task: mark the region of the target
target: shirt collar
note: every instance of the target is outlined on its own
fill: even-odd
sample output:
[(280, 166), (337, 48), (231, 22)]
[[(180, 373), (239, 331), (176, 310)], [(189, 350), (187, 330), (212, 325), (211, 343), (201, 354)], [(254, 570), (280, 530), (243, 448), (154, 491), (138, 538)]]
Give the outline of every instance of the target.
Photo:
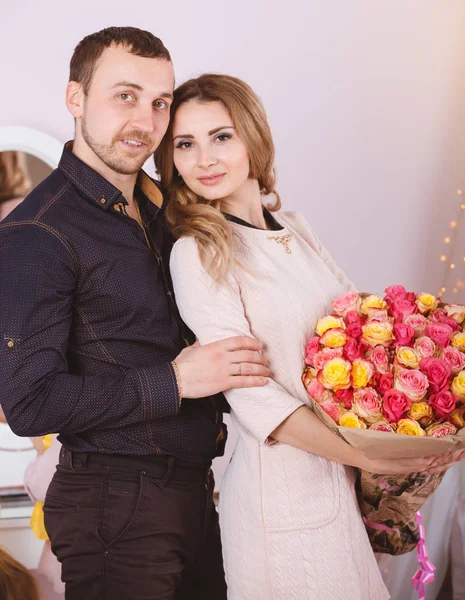
[[(117, 203), (127, 204), (127, 202), (119, 189), (112, 184), (88, 165), (72, 153), (72, 141), (65, 144), (61, 158), (58, 167), (64, 174), (83, 194), (94, 202), (103, 209), (107, 210), (112, 207)], [(158, 208), (161, 208), (163, 204), (163, 195), (155, 183), (142, 169), (137, 176), (136, 187), (143, 193), (146, 198)]]

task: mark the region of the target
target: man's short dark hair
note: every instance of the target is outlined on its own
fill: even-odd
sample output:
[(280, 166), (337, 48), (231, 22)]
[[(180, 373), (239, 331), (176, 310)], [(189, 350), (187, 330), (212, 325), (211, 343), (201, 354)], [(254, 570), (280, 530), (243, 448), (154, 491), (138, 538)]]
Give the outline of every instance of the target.
[(109, 27), (89, 35), (82, 39), (76, 47), (70, 62), (70, 73), (69, 80), (78, 82), (83, 85), (84, 93), (87, 95), (96, 64), (105, 49), (110, 47), (121, 46), (125, 48), (132, 54), (147, 58), (160, 58), (171, 62), (171, 56), (161, 40), (149, 32), (133, 27)]

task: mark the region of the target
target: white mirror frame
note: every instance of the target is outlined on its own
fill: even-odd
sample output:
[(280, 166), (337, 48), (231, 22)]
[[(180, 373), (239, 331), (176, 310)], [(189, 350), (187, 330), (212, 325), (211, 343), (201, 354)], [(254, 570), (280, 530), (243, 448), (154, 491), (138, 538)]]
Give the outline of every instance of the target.
[(50, 136), (32, 128), (20, 126), (4, 126), (0, 128), (0, 152), (7, 151), (21, 151), (33, 155), (41, 160), (53, 169), (57, 168), (63, 149), (63, 144)]

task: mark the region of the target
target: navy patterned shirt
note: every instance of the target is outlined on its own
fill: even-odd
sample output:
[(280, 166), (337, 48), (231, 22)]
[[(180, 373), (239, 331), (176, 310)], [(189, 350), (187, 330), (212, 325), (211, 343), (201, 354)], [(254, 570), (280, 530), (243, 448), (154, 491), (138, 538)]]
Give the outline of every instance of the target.
[(59, 165), (0, 225), (0, 403), (13, 430), (20, 436), (37, 436), (58, 431), (62, 443), (70, 450), (131, 455), (169, 454), (191, 462), (207, 462), (222, 452), (226, 435), (219, 410), (223, 396), (180, 401), (176, 377), (171, 362), (180, 352), (191, 334), (182, 323), (175, 304), (167, 265), (173, 240), (164, 220), (163, 198), (156, 184), (142, 170), (138, 177), (135, 193), (144, 227), (125, 214), (126, 201), (121, 192), (65, 147)]

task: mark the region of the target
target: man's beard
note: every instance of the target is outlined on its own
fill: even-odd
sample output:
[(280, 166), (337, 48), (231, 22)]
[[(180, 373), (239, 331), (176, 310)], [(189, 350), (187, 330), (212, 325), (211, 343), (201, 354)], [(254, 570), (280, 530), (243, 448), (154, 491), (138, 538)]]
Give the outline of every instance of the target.
[(147, 153), (141, 156), (120, 156), (117, 149), (118, 145), (122, 139), (136, 139), (146, 144), (150, 149), (153, 142), (148, 137), (145, 133), (137, 130), (128, 131), (125, 135), (121, 134), (112, 139), (111, 144), (103, 144), (94, 140), (88, 129), (87, 124), (86, 114), (84, 113), (81, 120), (81, 132), (84, 139), (88, 145), (105, 165), (117, 173), (127, 175), (137, 174), (145, 162), (153, 152), (152, 148)]

